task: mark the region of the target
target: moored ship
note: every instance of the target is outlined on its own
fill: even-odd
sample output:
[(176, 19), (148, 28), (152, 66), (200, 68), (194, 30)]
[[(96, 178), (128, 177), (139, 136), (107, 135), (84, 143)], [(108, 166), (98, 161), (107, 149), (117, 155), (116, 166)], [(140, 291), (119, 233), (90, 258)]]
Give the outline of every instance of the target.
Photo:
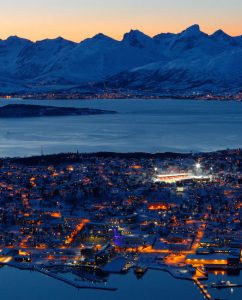
[(144, 264), (137, 264), (134, 268), (134, 273), (139, 277), (143, 276), (146, 272), (148, 269), (148, 267)]
[(242, 284), (231, 283), (230, 281), (218, 281), (217, 283), (213, 283), (212, 282), (211, 287), (219, 289), (226, 288), (242, 287)]

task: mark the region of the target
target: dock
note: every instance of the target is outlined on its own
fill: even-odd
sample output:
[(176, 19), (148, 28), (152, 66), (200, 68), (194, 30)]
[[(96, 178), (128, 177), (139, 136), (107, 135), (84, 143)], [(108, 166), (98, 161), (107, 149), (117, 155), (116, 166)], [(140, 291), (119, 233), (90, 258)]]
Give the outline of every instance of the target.
[(21, 264), (13, 262), (8, 262), (6, 263), (0, 263), (1, 266), (7, 266), (11, 267), (16, 268), (23, 271), (24, 270), (35, 271), (53, 278), (57, 280), (61, 281), (78, 289), (92, 289), (110, 291), (115, 291), (118, 289), (116, 288), (100, 286), (97, 286), (85, 284), (81, 284), (73, 280), (68, 279), (62, 276), (51, 272), (38, 266), (29, 264)]
[(101, 290), (112, 291), (116, 291), (117, 289), (118, 288), (105, 287), (89, 285), (79, 284), (78, 282), (70, 280), (71, 279), (64, 278), (64, 277), (57, 274), (52, 273), (46, 270), (36, 267), (34, 267), (34, 270), (38, 272), (53, 278), (63, 282), (74, 287), (78, 289), (94, 289)]
[(110, 273), (121, 273), (123, 270), (126, 264), (126, 259), (122, 257), (117, 257), (112, 260), (112, 261), (108, 263), (101, 269), (103, 272)]
[(201, 284), (201, 282), (196, 278), (193, 279), (194, 282), (198, 287), (204, 296), (207, 300), (213, 300), (213, 299), (206, 289), (205, 290), (205, 285)]

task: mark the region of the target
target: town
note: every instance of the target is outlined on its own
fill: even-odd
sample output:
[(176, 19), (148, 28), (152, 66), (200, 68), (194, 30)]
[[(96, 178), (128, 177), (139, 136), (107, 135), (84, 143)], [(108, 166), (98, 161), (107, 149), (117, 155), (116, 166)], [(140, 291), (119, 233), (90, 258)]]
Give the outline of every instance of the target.
[(138, 99), (155, 100), (162, 99), (187, 100), (225, 101), (233, 101), (242, 102), (242, 92), (240, 91), (219, 93), (216, 90), (208, 92), (204, 92), (199, 90), (191, 92), (182, 92), (166, 91), (158, 93), (147, 91), (139, 90), (141, 91), (126, 90), (104, 89), (100, 89), (94, 90), (93, 88), (89, 90), (79, 91), (70, 92), (70, 90), (65, 91), (53, 92), (24, 93), (20, 94), (12, 93), (14, 94), (4, 94), (0, 93), (0, 98), (9, 100), (13, 99), (30, 100), (94, 100), (109, 100), (132, 99)]
[[(203, 283), (208, 277), (208, 272), (226, 272), (230, 270), (238, 273), (242, 267), (241, 253), (242, 239), (242, 149), (205, 153), (178, 154), (174, 153), (153, 154), (143, 153), (97, 153), (90, 154), (72, 153), (24, 158), (8, 158), (0, 160), (0, 264), (24, 270), (31, 270), (43, 273), (78, 288), (93, 288), (113, 291), (117, 288), (108, 284), (108, 275), (113, 274), (125, 273), (131, 270), (140, 278), (150, 269), (168, 272), (177, 279), (193, 280), (206, 299), (214, 299)], [(214, 288), (227, 287), (233, 283), (214, 283)]]

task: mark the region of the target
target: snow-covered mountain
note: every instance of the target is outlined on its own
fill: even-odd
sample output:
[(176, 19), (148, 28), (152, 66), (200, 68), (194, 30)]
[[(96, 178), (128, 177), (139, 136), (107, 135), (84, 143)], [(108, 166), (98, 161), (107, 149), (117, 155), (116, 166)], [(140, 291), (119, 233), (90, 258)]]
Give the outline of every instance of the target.
[(118, 88), (145, 91), (167, 92), (170, 91), (201, 91), (222, 92), (237, 91), (242, 90), (242, 48), (241, 50), (227, 51), (210, 57), (204, 56), (193, 57), (179, 58), (166, 62), (162, 61), (153, 63), (118, 74), (108, 79), (106, 85), (113, 88)]
[(75, 43), (62, 38), (50, 39), (34, 42), (17, 37), (10, 37), (5, 40), (0, 40), (0, 92), (15, 92), (64, 89), (97, 82), (101, 82), (113, 88), (127, 88), (156, 91), (168, 90), (207, 89), (230, 89), (242, 87), (242, 36), (232, 37), (220, 30), (211, 35), (201, 32), (198, 25), (194, 25), (178, 34), (164, 33), (151, 37), (137, 30), (133, 30), (125, 34), (121, 41), (116, 40), (102, 34), (98, 34), (92, 38), (87, 39), (79, 43)]

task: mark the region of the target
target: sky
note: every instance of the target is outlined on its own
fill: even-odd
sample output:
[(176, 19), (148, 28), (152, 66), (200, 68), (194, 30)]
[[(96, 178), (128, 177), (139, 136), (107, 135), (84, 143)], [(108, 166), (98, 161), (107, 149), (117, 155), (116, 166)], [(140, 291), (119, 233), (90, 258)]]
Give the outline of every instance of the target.
[(231, 35), (242, 35), (242, 0), (0, 0), (0, 38), (4, 39), (12, 35), (16, 35), (33, 40), (40, 40), (46, 38), (54, 38), (60, 36), (77, 42), (101, 32), (117, 39), (122, 39), (123, 34), (133, 29), (138, 29), (151, 36), (163, 32), (179, 32), (193, 24), (199, 24), (203, 32), (212, 33), (218, 29), (221, 29)]

